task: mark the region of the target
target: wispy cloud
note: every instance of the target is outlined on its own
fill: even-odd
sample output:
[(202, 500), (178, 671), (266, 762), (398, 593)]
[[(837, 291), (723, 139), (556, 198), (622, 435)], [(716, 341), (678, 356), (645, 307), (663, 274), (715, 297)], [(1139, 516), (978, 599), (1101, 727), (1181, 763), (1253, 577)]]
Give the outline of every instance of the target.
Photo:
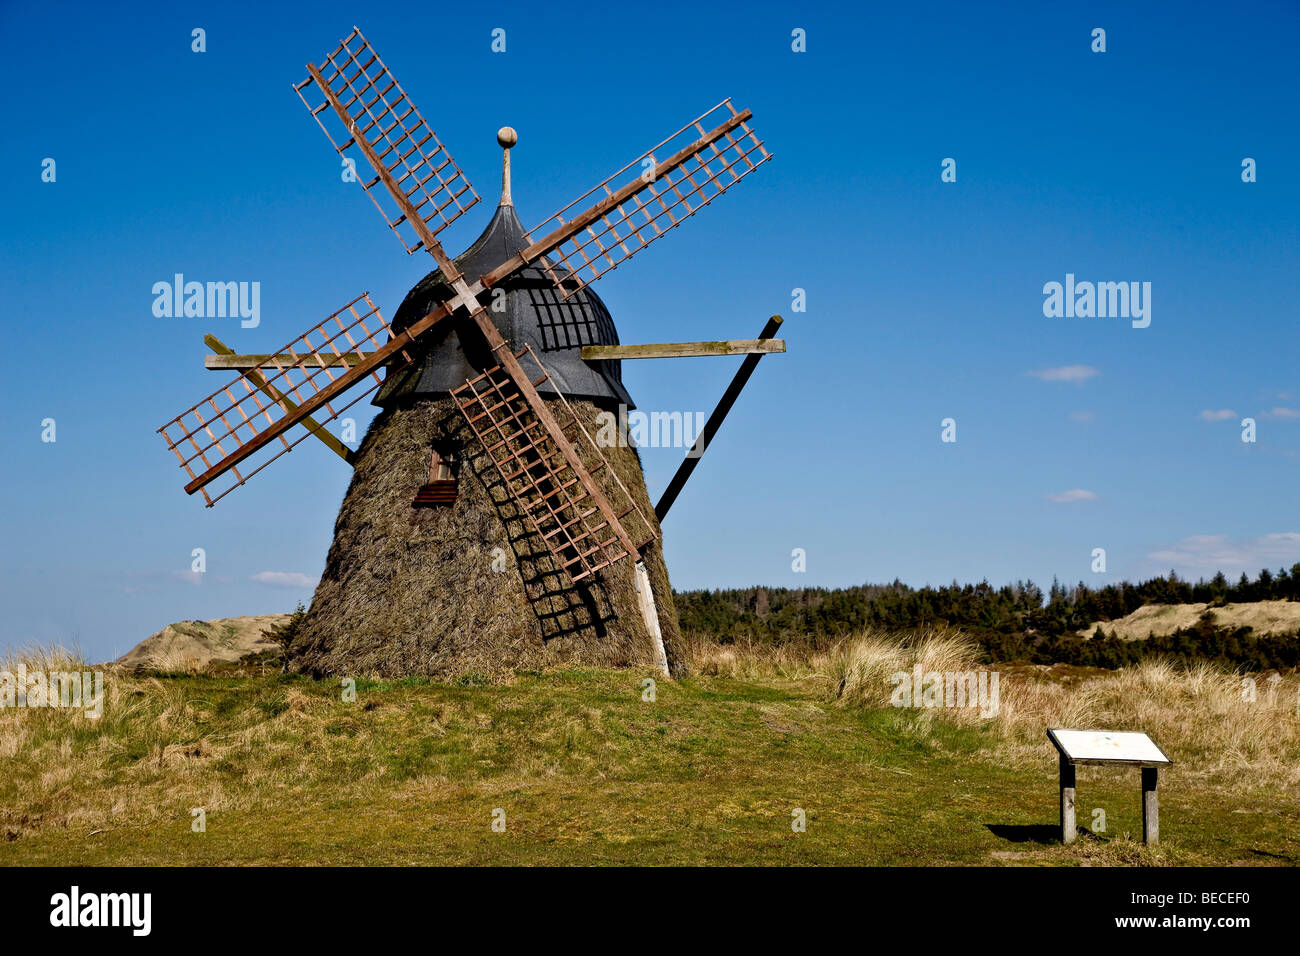
[(204, 578), (204, 574), (188, 570), (175, 570), (169, 572), (169, 576), (174, 579), (186, 582), (197, 586), (202, 584)]
[(1245, 572), (1253, 576), (1261, 569), (1287, 567), (1300, 560), (1300, 532), (1282, 532), (1246, 539), (1231, 539), (1225, 535), (1196, 535), (1185, 538), (1168, 548), (1151, 552), (1147, 557), (1149, 571), (1160, 572), (1175, 569), (1183, 576), (1192, 579), (1211, 577), (1219, 571), (1234, 578)]
[(1099, 495), (1092, 491), (1084, 489), (1072, 489), (1061, 492), (1047, 495), (1048, 500), (1058, 503), (1071, 503), (1083, 501), (1099, 500)]
[(1234, 419), (1237, 417), (1235, 411), (1227, 409), (1214, 410), (1208, 409), (1203, 411), (1199, 414), (1201, 419), (1208, 422), (1216, 422)]
[(1300, 419), (1300, 410), (1287, 407), (1282, 407), (1278, 406), (1271, 409), (1267, 414), (1270, 418), (1289, 420), (1295, 420)]
[(1032, 371), (1027, 374), (1043, 381), (1060, 382), (1068, 382), (1079, 384), (1101, 373), (1097, 368), (1086, 365), (1069, 365)]
[(1095, 414), (1091, 411), (1075, 411), (1069, 414), (1069, 418), (1073, 421), (1081, 423), (1092, 423), (1095, 419)]
[(271, 571), (261, 571), (251, 576), (251, 580), (276, 587), (293, 588), (311, 588), (318, 582), (309, 576), (295, 572)]

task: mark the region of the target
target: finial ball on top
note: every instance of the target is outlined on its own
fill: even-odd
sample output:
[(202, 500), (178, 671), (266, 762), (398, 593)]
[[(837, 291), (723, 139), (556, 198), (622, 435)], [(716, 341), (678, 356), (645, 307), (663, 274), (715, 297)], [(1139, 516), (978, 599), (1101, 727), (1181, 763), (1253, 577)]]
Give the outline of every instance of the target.
[(518, 138), (516, 131), (512, 127), (506, 126), (500, 129), (497, 134), (497, 140), (499, 145), (507, 150), (517, 144)]

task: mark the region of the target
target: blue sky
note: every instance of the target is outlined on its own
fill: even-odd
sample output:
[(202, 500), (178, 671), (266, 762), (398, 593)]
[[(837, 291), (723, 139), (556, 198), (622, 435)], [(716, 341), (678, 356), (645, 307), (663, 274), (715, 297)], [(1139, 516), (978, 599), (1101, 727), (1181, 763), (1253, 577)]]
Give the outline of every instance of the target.
[[(770, 313), (784, 314), (788, 354), (765, 359), (665, 525), (666, 558), (677, 588), (882, 582), (1122, 580), (1173, 568), (1191, 577), (1300, 561), (1300, 369), (1297, 139), (1300, 19), (1295, 4), (1008, 4), (842, 5), (755, 3), (728, 13), (703, 5), (495, 4), (485, 10), (389, 5), (156, 4), (127, 8), (55, 3), (0, 5), (8, 77), (0, 183), (0, 277), (8, 360), (0, 406), (0, 645), (74, 641), (94, 657), (118, 653), (171, 621), (291, 610), (322, 570), (348, 467), (310, 441), (210, 510), (181, 491), (181, 473), (154, 429), (223, 381), (201, 367), (205, 331), (246, 352), (274, 350), (366, 289), (388, 317), (432, 260), (403, 252), (358, 186), (341, 181), (337, 159), (290, 86), (358, 23), (486, 200), (440, 236), (453, 254), (472, 241), (490, 216), (499, 183), (498, 126), (516, 127), (514, 198), (523, 221), (536, 223), (726, 95), (750, 110), (775, 159), (691, 221), (597, 284), (627, 343), (753, 337)], [(625, 381), (643, 409), (711, 410), (739, 359), (625, 363)], [(261, 282), (261, 323), (153, 316), (151, 286), (179, 272), (192, 279)], [(1152, 322), (1043, 316), (1044, 282), (1150, 281)], [(681, 449), (643, 451), (653, 498), (678, 466)], [(193, 548), (206, 549), (207, 573), (189, 575)], [(1107, 549), (1107, 574), (1090, 571), (1095, 547)], [(207, 52), (191, 52), (192, 28), (206, 30)], [(944, 158), (956, 159), (957, 182), (940, 182)], [(956, 419), (956, 443), (941, 442), (942, 419)], [(806, 30), (807, 53), (791, 51), (792, 29)], [(490, 52), (495, 27), (506, 29), (506, 53)], [(1243, 158), (1257, 161), (1257, 182), (1242, 183)], [(1243, 417), (1256, 419), (1257, 441), (1241, 441)], [(791, 312), (793, 288), (806, 289), (807, 311)], [(1095, 27), (1106, 29), (1106, 53), (1090, 51)], [(792, 549), (806, 550), (806, 573), (791, 570)], [(41, 182), (44, 158), (56, 159), (56, 182)], [(45, 418), (56, 420), (56, 442), (41, 441)]]

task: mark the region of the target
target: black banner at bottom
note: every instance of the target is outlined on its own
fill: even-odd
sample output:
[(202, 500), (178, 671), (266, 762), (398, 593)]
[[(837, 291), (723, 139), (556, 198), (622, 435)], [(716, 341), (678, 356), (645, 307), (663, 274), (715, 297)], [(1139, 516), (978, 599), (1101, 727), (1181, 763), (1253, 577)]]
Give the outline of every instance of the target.
[(631, 943), (644, 933), (647, 944), (688, 925), (694, 942), (714, 933), (730, 942), (785, 926), (803, 938), (907, 939), (933, 944), (1005, 940), (1043, 931), (1078, 940), (1132, 936), (1183, 942), (1192, 934), (1220, 944), (1293, 927), (1297, 884), (1294, 869), (1026, 869), (496, 869), (280, 869), (0, 868), (0, 913), (9, 941), (73, 934), (132, 943), (152, 940), (229, 943), (245, 940), (342, 943), (407, 938), (418, 926), (455, 924), (463, 931), (482, 928), (496, 945), (505, 936), (540, 942), (556, 933)]

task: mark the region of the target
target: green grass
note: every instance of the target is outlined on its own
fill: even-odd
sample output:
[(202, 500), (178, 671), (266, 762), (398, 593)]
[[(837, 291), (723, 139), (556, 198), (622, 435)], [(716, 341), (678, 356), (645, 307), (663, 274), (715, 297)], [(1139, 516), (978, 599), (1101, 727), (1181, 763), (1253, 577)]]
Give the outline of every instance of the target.
[[(1161, 773), (1161, 847), (1141, 847), (1137, 771), (1084, 768), (1079, 775), (1079, 821), (1086, 828), (1094, 807), (1105, 808), (1109, 832), (1064, 848), (1050, 834), (1057, 817), (1056, 761), (1044, 737), (1040, 756), (1005, 758), (992, 727), (932, 721), (933, 712), (836, 706), (828, 701), (824, 682), (702, 677), (659, 684), (657, 702), (643, 702), (640, 672), (577, 670), (517, 676), (512, 685), (441, 684), (425, 680), (359, 681), (356, 703), (343, 703), (338, 683), (279, 676), (133, 678), (109, 674), (110, 701), (99, 723), (58, 712), (9, 712), (0, 799), (0, 864), (826, 864), (863, 865), (1300, 864), (1300, 796), (1282, 789)], [(207, 832), (191, 832), (193, 807), (207, 809)], [(806, 811), (807, 832), (791, 831), (795, 808)], [(490, 828), (495, 807), (506, 811), (505, 833)]]

